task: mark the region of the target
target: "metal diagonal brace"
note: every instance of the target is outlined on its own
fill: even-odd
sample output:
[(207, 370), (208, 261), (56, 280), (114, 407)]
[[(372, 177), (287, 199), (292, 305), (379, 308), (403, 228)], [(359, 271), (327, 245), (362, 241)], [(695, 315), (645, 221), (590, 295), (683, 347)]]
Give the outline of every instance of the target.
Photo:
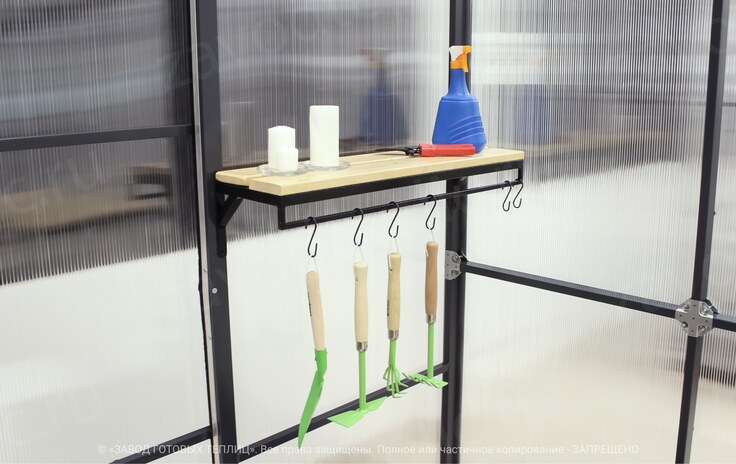
[(713, 328), (713, 323), (714, 315), (718, 314), (717, 310), (708, 299), (701, 301), (690, 299), (680, 305), (676, 311), (676, 319), (681, 322), (682, 327), (688, 336), (696, 338), (704, 335)]

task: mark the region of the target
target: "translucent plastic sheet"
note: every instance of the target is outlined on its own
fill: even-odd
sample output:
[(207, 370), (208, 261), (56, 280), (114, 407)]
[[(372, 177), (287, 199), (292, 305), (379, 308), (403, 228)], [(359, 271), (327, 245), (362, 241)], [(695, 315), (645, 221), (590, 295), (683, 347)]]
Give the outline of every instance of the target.
[[(190, 141), (161, 139), (0, 153), (0, 374), (0, 462), (110, 462), (202, 427), (209, 423), (198, 283), (198, 257), (194, 246), (195, 222), (192, 145)], [(0, 138), (107, 130), (191, 122), (190, 78), (185, 51), (189, 9), (185, 1), (120, 2), (116, 0), (54, 1), (0, 0)]]
[[(154, 0), (132, 3), (113, 0), (78, 1), (24, 0), (1, 0), (0, 5), (0, 60), (3, 64), (0, 73), (0, 138), (129, 128), (189, 122), (191, 118), (187, 75), (177, 73), (187, 71), (186, 54), (181, 51), (184, 38), (181, 33), (187, 26), (188, 7), (183, 0)], [(184, 88), (184, 95), (174, 100), (173, 95), (177, 88)]]
[[(501, 192), (469, 199), (468, 254), (470, 260), (674, 303), (688, 299), (691, 289), (702, 147), (711, 2), (658, 1), (560, 2), (498, 0), (473, 2), (473, 92), (478, 96), (491, 145), (523, 149), (527, 153), (522, 208), (503, 213)], [(475, 405), (464, 417), (464, 445), (518, 446), (501, 455), (469, 456), (465, 459), (508, 461), (550, 460), (558, 462), (616, 460), (639, 462), (674, 460), (685, 337), (673, 321), (521, 287), (473, 278), (469, 284), (466, 380), (464, 405)], [(618, 456), (580, 452), (582, 445), (637, 446)], [(563, 447), (561, 454), (541, 456), (523, 446)], [(727, 351), (712, 358), (727, 363)]]
[(474, 2), (472, 83), (473, 91), (479, 98), (490, 145), (523, 149), (526, 153), (523, 207), (505, 215), (501, 209), (502, 194), (490, 194), (481, 207), (471, 209), (469, 229), (471, 233), (470, 250), (473, 260), (665, 301), (678, 302), (688, 297), (691, 285), (699, 185), (699, 164), (702, 148), (710, 8), (708, 2), (662, 1), (557, 2), (496, 0)]
[(675, 456), (685, 340), (680, 328), (669, 319), (470, 275), (468, 283), (462, 445), (468, 449), (463, 455), (463, 462), (672, 462)]
[(115, 263), (152, 255), (166, 253), (193, 246), (195, 221), (193, 208), (194, 194), (191, 183), (193, 165), (191, 143), (167, 139), (161, 139), (0, 153), (0, 283), (9, 283)]

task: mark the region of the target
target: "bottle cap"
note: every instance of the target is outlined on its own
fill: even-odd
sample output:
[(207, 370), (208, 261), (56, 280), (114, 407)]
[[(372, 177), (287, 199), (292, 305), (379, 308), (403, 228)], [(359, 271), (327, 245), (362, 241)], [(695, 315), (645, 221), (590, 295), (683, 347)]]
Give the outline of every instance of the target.
[(472, 51), (472, 47), (467, 45), (460, 45), (456, 46), (451, 46), (449, 50), (450, 50), (451, 60), (450, 69), (463, 69), (465, 73), (469, 71), (467, 59), (467, 55)]

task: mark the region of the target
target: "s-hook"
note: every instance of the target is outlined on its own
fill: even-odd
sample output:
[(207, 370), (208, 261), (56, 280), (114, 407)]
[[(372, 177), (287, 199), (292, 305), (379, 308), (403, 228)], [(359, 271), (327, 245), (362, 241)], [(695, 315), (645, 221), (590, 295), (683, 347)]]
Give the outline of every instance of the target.
[[(519, 198), (519, 196), (522, 191), (524, 187), (524, 183), (522, 182), (521, 181), (520, 186), (520, 187), (515, 196), (513, 202), (513, 206), (517, 209), (521, 207), (522, 203), (522, 199)], [(517, 203), (517, 199), (519, 199), (518, 206)]]
[[(396, 227), (396, 231), (395, 234), (392, 234), (392, 229), (398, 216), (400, 211), (400, 207), (399, 206), (396, 202), (392, 201), (388, 204), (393, 206), (396, 208), (396, 212), (394, 217), (388, 229), (388, 233), (390, 237), (396, 239), (398, 236), (399, 230), (399, 226), (397, 223)], [(387, 210), (388, 213), (391, 210)]]
[(358, 243), (357, 237), (364, 219), (364, 214), (361, 208), (355, 208), (354, 210), (355, 212), (360, 214), (360, 220), (355, 232), (353, 239), (355, 246), (358, 247), (362, 246), (363, 242), (364, 235), (361, 231), (360, 237), (360, 241)]
[[(435, 227), (436, 223), (436, 218), (433, 218), (432, 217), (433, 214), (437, 205), (437, 200), (435, 196), (430, 194), (427, 198), (432, 200), (433, 201), (433, 205), (425, 222), (425, 227), (432, 232)], [(431, 217), (432, 219), (433, 219), (431, 227), (430, 228), (429, 221)], [(426, 205), (426, 201), (424, 204)]]
[(502, 187), (502, 190), (506, 188), (507, 185), (509, 187), (509, 191), (508, 191), (506, 196), (502, 203), (502, 209), (506, 212), (510, 211), (512, 204), (510, 201), (508, 201), (511, 192), (513, 188), (513, 187), (510, 182), (511, 181), (506, 180), (505, 182), (506, 186)]
[[(318, 245), (316, 242), (314, 245), (314, 252), (311, 251), (312, 244), (314, 240), (316, 234), (317, 226), (317, 222), (315, 218), (310, 216), (307, 220), (315, 225), (307, 248), (307, 253), (311, 258), (315, 258), (317, 254)], [(305, 229), (309, 228), (306, 224)]]

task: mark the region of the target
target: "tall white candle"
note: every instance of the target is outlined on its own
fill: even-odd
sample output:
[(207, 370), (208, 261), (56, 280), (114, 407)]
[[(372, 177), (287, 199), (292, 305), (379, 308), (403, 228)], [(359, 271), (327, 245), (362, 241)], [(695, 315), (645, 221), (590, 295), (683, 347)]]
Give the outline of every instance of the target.
[(269, 168), (281, 170), (294, 170), (297, 168), (291, 169), (283, 169), (279, 167), (284, 165), (284, 156), (290, 156), (287, 154), (282, 154), (282, 149), (287, 148), (295, 148), (295, 129), (287, 126), (276, 126), (268, 129), (268, 164)]
[(310, 107), (310, 161), (312, 165), (320, 167), (335, 167), (339, 165), (339, 106), (315, 105)]

